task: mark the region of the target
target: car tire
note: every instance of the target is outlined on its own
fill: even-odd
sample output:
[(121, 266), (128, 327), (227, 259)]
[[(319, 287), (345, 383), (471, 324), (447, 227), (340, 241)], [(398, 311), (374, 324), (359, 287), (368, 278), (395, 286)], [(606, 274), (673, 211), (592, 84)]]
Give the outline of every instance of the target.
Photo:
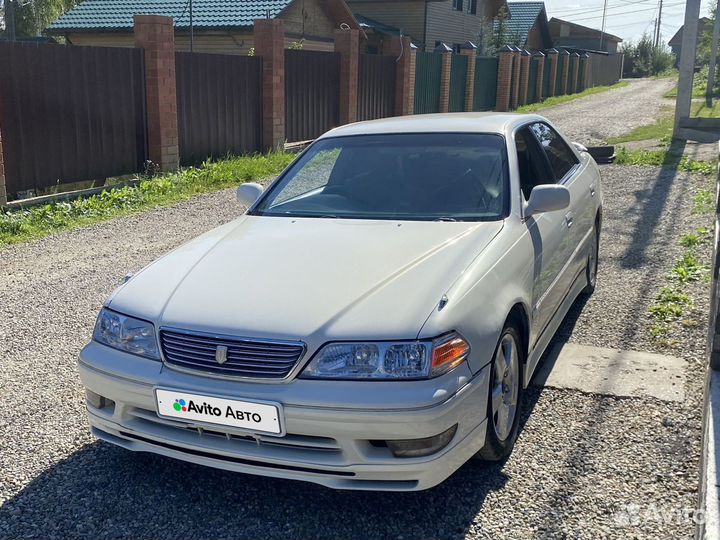
[(597, 281), (597, 276), (599, 253), (599, 235), (597, 225), (594, 225), (591, 235), (591, 245), (588, 253), (585, 273), (586, 275), (586, 285), (582, 292), (584, 294), (589, 296), (593, 294), (595, 290)]
[(488, 461), (500, 461), (510, 455), (518, 435), (520, 410), (523, 385), (523, 367), (525, 359), (525, 351), (518, 326), (510, 319), (504, 328), (499, 339), (491, 365), (488, 400), (487, 401), (487, 422), (485, 443), (482, 449), (477, 453), (475, 457)]

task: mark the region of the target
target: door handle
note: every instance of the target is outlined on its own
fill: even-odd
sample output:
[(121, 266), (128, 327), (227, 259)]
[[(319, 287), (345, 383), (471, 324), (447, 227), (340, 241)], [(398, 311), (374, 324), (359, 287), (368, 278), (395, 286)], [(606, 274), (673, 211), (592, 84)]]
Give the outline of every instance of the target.
[(591, 197), (594, 197), (595, 195), (595, 186), (594, 184), (590, 186), (590, 191)]
[(574, 217), (572, 213), (569, 213), (565, 215), (565, 217), (566, 223), (568, 228), (571, 228), (573, 224), (573, 217)]

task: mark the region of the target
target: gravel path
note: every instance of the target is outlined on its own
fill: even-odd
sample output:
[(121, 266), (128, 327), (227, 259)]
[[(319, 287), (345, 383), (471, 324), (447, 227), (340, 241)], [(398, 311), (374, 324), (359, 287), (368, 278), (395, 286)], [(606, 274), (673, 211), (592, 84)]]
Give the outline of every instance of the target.
[[(695, 506), (700, 432), (700, 410), (707, 283), (694, 285), (698, 327), (689, 327), (677, 336), (682, 345), (672, 352), (689, 360), (687, 402), (671, 404), (649, 399), (622, 399), (550, 389), (531, 389), (525, 396), (522, 431), (515, 452), (504, 465), (469, 462), (443, 485), (426, 492), (407, 494), (336, 492), (309, 484), (228, 473), (149, 455), (137, 455), (93, 440), (88, 432), (74, 359), (90, 334), (100, 304), (127, 272), (135, 271), (169, 249), (240, 214), (231, 189), (166, 208), (0, 250), (0, 538), (351, 538), (478, 538), (691, 538), (694, 523), (672, 513)], [(585, 305), (577, 303), (558, 335), (579, 343), (650, 351), (659, 350), (648, 334), (647, 310), (680, 252), (679, 237), (710, 221), (706, 216), (691, 215), (692, 195), (702, 181), (656, 168), (606, 166), (602, 169), (606, 203), (598, 291)]]
[(540, 110), (538, 113), (546, 117), (561, 128), (569, 138), (586, 146), (603, 144), (609, 137), (617, 137), (637, 127), (653, 123), (658, 119), (661, 109), (674, 106), (672, 101), (662, 97), (675, 83), (670, 79), (640, 79), (638, 80), (628, 80), (628, 86), (571, 101), (561, 105)]

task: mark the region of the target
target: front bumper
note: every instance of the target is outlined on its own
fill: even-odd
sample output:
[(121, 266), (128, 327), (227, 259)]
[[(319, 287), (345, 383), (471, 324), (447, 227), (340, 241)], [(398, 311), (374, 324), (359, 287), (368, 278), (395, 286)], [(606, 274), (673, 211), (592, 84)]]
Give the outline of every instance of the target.
[[(450, 373), (431, 381), (355, 382), (295, 380), (284, 384), (254, 384), (176, 372), (158, 362), (144, 359), (92, 343), (81, 352), (79, 366), (80, 376), (86, 388), (114, 402), (99, 409), (88, 403), (88, 415), (93, 434), (99, 438), (134, 451), (145, 451), (232, 471), (313, 482), (337, 489), (391, 490), (404, 491), (427, 489), (442, 482), (482, 447), (485, 437), (489, 371), (487, 367), (473, 377), (466, 366), (461, 366)], [(222, 396), (232, 399), (280, 401), (283, 405), (287, 435), (281, 437), (253, 434), (219, 426), (196, 426), (157, 416), (153, 389), (157, 386)], [(443, 432), (457, 424), (457, 432), (447, 447), (432, 455), (420, 458), (397, 458), (379, 441), (430, 437)]]

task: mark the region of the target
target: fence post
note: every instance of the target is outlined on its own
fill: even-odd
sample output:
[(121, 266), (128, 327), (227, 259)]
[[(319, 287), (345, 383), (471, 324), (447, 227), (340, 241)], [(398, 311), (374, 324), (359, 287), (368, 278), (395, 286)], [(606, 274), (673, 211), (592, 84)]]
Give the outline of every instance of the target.
[(445, 113), (449, 112), (449, 103), (451, 78), (452, 52), (442, 52), (442, 63), (440, 85), (440, 113)]
[(357, 121), (358, 103), (359, 44), (359, 31), (355, 29), (336, 29), (334, 33), (335, 45), (335, 51), (339, 53), (341, 58), (340, 71), (340, 100), (339, 115), (341, 125)]
[(530, 53), (526, 50), (522, 50), (520, 54), (519, 83), (519, 93), (518, 104), (523, 105), (527, 104), (528, 98), (529, 74), (530, 62)]
[(562, 65), (561, 82), (561, 95), (565, 95), (569, 93), (569, 88), (568, 84), (569, 78), (570, 54), (568, 51), (563, 49), (560, 53), (560, 61)]
[(7, 194), (5, 177), (4, 168), (4, 163), (2, 141), (2, 130), (0, 125), (0, 206), (7, 205)]
[(578, 86), (578, 76), (580, 73), (580, 55), (575, 52), (570, 57), (570, 88), (571, 88), (570, 92), (573, 94), (579, 92)]
[(587, 54), (586, 66), (585, 71), (586, 69), (586, 78), (585, 87), (590, 88), (594, 86), (594, 83), (592, 73), (592, 60), (593, 60), (592, 56), (587, 53), (584, 54)]
[(384, 47), (383, 52), (388, 55), (393, 56), (397, 59), (396, 64), (396, 81), (395, 114), (399, 116), (409, 115), (413, 114), (414, 105), (415, 73), (416, 52), (412, 47), (411, 39), (407, 36), (398, 38), (389, 38)]
[(149, 15), (134, 15), (134, 35), (135, 47), (144, 49), (148, 149), (149, 159), (163, 171), (173, 171), (178, 169), (179, 162), (178, 124), (177, 113), (175, 59), (174, 30), (172, 17)]
[(512, 111), (517, 108), (519, 101), (520, 79), (520, 49), (516, 47), (513, 47), (513, 65), (511, 75), (511, 100), (510, 107)]
[(254, 34), (255, 54), (262, 57), (262, 89), (263, 95), (262, 114), (263, 130), (263, 147), (267, 151), (283, 148), (286, 136), (285, 115), (285, 76), (284, 23), (282, 19), (275, 19), (259, 19), (254, 21)]
[(549, 95), (545, 97), (556, 96), (556, 85), (558, 65), (558, 60), (559, 54), (557, 50), (553, 48), (547, 51), (547, 56), (546, 61), (550, 61), (550, 74)]
[(474, 99), (475, 79), (477, 52), (477, 46), (470, 42), (467, 42), (461, 49), (461, 54), (466, 55), (468, 60), (467, 62), (466, 85), (464, 110), (467, 112), (473, 111)]
[(506, 46), (498, 52), (498, 67), (496, 97), (496, 101), (495, 110), (501, 112), (508, 111), (510, 107), (510, 103), (512, 82), (512, 70), (514, 59), (514, 50), (510, 46)]
[(545, 55), (539, 51), (535, 51), (532, 56), (539, 58), (537, 62), (536, 87), (536, 102), (541, 102), (544, 98), (543, 91), (544, 75)]

